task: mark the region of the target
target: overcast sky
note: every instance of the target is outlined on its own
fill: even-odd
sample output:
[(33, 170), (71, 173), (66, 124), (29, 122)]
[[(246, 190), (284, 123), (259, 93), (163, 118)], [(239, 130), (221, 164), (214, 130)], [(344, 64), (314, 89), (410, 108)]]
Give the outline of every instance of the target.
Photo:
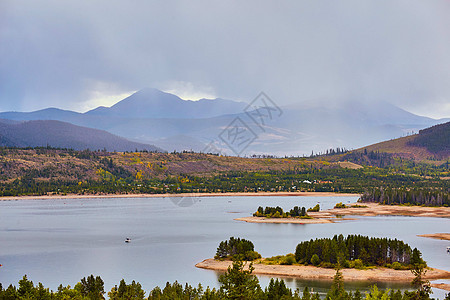
[(389, 101), (417, 114), (435, 117), (450, 117), (450, 1), (394, 0), (352, 1), (121, 1), (45, 1), (0, 0), (0, 111), (15, 110), (28, 111), (52, 106), (84, 112), (99, 105), (110, 105), (129, 94), (144, 87), (153, 87), (172, 92), (184, 98), (218, 97), (249, 101), (261, 91), (265, 92), (281, 105), (294, 102), (310, 102), (320, 100), (341, 101), (347, 99), (365, 101)]

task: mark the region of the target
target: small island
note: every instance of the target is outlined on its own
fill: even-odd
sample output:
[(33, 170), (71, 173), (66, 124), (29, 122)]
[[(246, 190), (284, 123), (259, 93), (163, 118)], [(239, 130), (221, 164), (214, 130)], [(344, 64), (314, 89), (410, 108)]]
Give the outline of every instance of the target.
[(342, 216), (378, 216), (382, 215), (395, 216), (433, 217), (440, 218), (450, 218), (450, 207), (446, 207), (407, 205), (389, 205), (366, 202), (359, 202), (351, 204), (344, 204), (340, 202), (336, 204), (334, 208), (322, 211), (316, 210), (312, 210), (317, 207), (308, 209), (305, 217), (291, 216), (289, 211), (283, 214), (260, 214), (259, 210), (251, 217), (246, 217), (236, 218), (237, 221), (243, 221), (251, 223), (282, 223), (305, 224), (313, 224), (332, 223), (345, 220), (356, 220), (353, 218), (342, 218)]
[(294, 254), (281, 255), (269, 258), (262, 258), (254, 249), (253, 242), (243, 239), (237, 239), (233, 237), (220, 243), (214, 259), (207, 259), (197, 264), (195, 267), (214, 270), (226, 271), (231, 264), (233, 260), (243, 260), (252, 262), (253, 274), (277, 276), (288, 276), (309, 279), (317, 279), (332, 280), (336, 272), (335, 267), (341, 268), (342, 275), (344, 280), (365, 281), (363, 280), (384, 281), (411, 282), (415, 277), (413, 272), (418, 270), (423, 273), (421, 278), (429, 280), (450, 278), (450, 272), (428, 267), (426, 263), (422, 258), (420, 251), (397, 239), (373, 238), (357, 235), (350, 235), (346, 237), (339, 235), (332, 238), (324, 238), (301, 242), (297, 246)]
[(286, 223), (309, 224), (333, 223), (335, 218), (315, 218), (307, 213), (315, 213), (320, 211), (320, 207), (318, 203), (313, 208), (305, 209), (305, 207), (301, 207), (296, 206), (289, 211), (284, 212), (284, 211), (280, 206), (274, 207), (258, 207), (257, 211), (253, 215), (253, 217), (248, 217), (236, 218), (235, 220), (248, 222), (251, 223)]

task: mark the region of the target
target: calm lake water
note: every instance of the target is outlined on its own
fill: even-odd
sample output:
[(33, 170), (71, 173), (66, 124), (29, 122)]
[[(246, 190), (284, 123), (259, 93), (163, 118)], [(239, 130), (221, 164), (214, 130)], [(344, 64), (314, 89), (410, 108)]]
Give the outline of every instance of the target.
[[(54, 290), (60, 283), (72, 286), (82, 278), (91, 274), (100, 275), (105, 282), (105, 290), (108, 291), (123, 278), (128, 282), (135, 280), (141, 283), (146, 291), (176, 280), (196, 285), (200, 282), (205, 286), (218, 287), (218, 273), (193, 267), (197, 262), (213, 257), (219, 242), (233, 236), (249, 239), (255, 244), (255, 249), (265, 257), (294, 252), (299, 241), (322, 237), (331, 237), (336, 234), (359, 234), (381, 237), (398, 238), (421, 250), (424, 258), (430, 266), (450, 271), (450, 257), (445, 250), (450, 242), (417, 237), (417, 234), (448, 232), (450, 220), (437, 218), (389, 217), (361, 217), (354, 221), (345, 221), (333, 224), (259, 224), (240, 222), (232, 219), (251, 215), (258, 206), (281, 206), (286, 210), (296, 205), (310, 207), (319, 203), (322, 209), (331, 208), (337, 202), (347, 203), (356, 201), (357, 197), (249, 197), (203, 197), (195, 199), (193, 205), (189, 206), (191, 199), (147, 198), (87, 199), (67, 199), (0, 201), (0, 265), (0, 281), (5, 287), (11, 283), (16, 285), (25, 273), (35, 283), (40, 282)], [(326, 292), (331, 283), (322, 281), (308, 281), (285, 278), (290, 287), (303, 289), (306, 285), (320, 292)], [(370, 282), (346, 283), (346, 287), (366, 290)], [(404, 289), (409, 286), (384, 283), (379, 286)], [(444, 292), (435, 288), (434, 297), (443, 298)], [(264, 287), (268, 282), (269, 278), (261, 275), (260, 280)], [(125, 237), (131, 237), (132, 243), (124, 243)]]

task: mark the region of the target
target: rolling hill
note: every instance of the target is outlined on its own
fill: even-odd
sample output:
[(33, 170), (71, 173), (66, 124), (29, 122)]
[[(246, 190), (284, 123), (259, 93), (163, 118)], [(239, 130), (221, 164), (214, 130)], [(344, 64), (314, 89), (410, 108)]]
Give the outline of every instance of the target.
[(415, 138), (408, 142), (408, 145), (418, 147), (424, 147), (429, 151), (437, 155), (444, 156), (450, 156), (450, 122), (447, 123), (436, 125), (432, 127), (424, 129), (419, 131), (419, 134)]
[(0, 146), (7, 147), (43, 147), (50, 146), (58, 148), (70, 148), (75, 150), (94, 149), (105, 149), (109, 151), (134, 151), (136, 150), (161, 151), (161, 149), (151, 145), (133, 142), (101, 130), (77, 126), (64, 122), (48, 120), (19, 122), (4, 121), (0, 119)]
[(450, 156), (450, 122), (437, 125), (421, 130), (417, 134), (378, 143), (361, 148), (355, 151), (371, 151), (376, 152), (389, 153), (399, 157), (413, 159), (417, 161), (436, 160), (447, 160)]

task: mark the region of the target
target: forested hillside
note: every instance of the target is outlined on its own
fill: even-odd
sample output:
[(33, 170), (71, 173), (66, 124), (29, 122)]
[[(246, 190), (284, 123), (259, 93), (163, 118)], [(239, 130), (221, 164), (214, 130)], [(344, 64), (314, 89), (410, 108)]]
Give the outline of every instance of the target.
[(446, 162), (450, 156), (450, 122), (445, 123), (421, 130), (416, 134), (387, 141), (371, 145), (349, 152), (342, 157), (358, 163), (369, 164), (383, 167), (392, 163), (395, 159), (402, 159), (413, 160), (417, 162), (425, 162), (439, 164)]
[(450, 156), (450, 122), (445, 123), (437, 125), (426, 129), (420, 130), (418, 135), (408, 142), (409, 145), (423, 147), (427, 148), (430, 152), (438, 154), (442, 156)]
[(146, 193), (241, 192), (285, 192), (308, 191), (352, 193), (369, 193), (377, 188), (425, 188), (447, 193), (449, 173), (449, 167), (447, 163), (439, 165), (425, 164), (407, 160), (398, 161), (383, 167), (363, 166), (356, 168), (354, 164), (347, 168), (347, 163), (328, 161), (323, 157), (309, 158), (290, 158), (258, 157), (250, 158), (219, 156), (210, 154), (194, 153), (111, 152), (103, 151), (78, 151), (67, 149), (37, 148), (30, 149), (0, 148), (0, 196), (63, 194), (103, 194)]

